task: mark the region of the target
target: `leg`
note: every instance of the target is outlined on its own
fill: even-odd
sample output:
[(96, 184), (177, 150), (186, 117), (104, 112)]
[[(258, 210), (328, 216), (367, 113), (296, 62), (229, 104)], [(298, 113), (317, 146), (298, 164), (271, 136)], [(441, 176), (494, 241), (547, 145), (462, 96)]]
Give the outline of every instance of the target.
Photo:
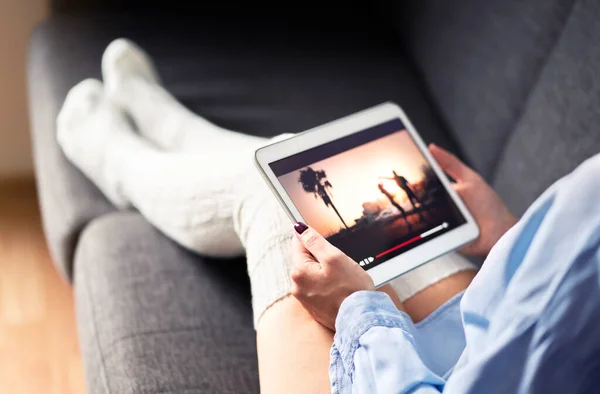
[(417, 203), (419, 207), (418, 215), (419, 217), (422, 221), (426, 221), (421, 211), (423, 206), (423, 205), (416, 195), (412, 190), (413, 189), (409, 189), (410, 193), (407, 193), (412, 206), (414, 210), (417, 210)]
[(66, 156), (75, 164), (119, 207), (133, 206), (143, 214), (147, 220), (172, 239), (187, 248), (202, 254), (220, 257), (242, 255), (244, 250), (233, 228), (232, 208), (234, 197), (234, 181), (243, 170), (226, 161), (218, 165), (219, 171), (215, 172), (215, 163), (207, 156), (182, 152), (175, 153), (160, 151), (136, 134), (124, 116), (105, 95), (100, 81), (87, 80), (73, 88), (67, 98), (58, 119), (58, 140)]
[[(235, 215), (238, 232), (248, 247), (248, 268), (253, 290), (253, 307), (257, 318), (272, 304), (257, 330), (260, 377), (263, 392), (293, 392), (294, 388), (286, 387), (291, 382), (305, 382), (304, 386), (297, 384), (300, 393), (328, 391), (328, 356), (333, 334), (316, 323), (292, 297), (286, 297), (291, 286), (288, 275), (290, 223), (267, 192), (258, 193), (258, 198), (250, 198), (237, 206), (238, 212), (234, 215), (233, 200), (225, 202), (218, 197), (232, 196), (236, 193), (219, 193), (217, 189), (210, 190), (209, 184), (220, 181), (209, 177), (211, 173), (199, 170), (210, 163), (199, 162), (198, 155), (192, 156), (183, 153), (161, 152), (134, 134), (115, 107), (104, 97), (100, 82), (88, 81), (73, 88), (64, 106), (59, 124), (60, 142), (66, 155), (81, 169), (109, 196), (123, 205), (132, 204), (161, 231), (182, 245), (201, 253), (221, 255), (243, 252), (240, 241), (236, 238), (237, 246), (215, 245), (223, 235), (216, 231), (203, 233), (219, 216), (217, 209), (229, 205), (230, 212), (220, 214), (229, 224), (223, 227), (228, 234), (236, 236), (234, 229)], [(127, 150), (117, 155), (108, 153), (113, 146), (126, 146)], [(92, 105), (82, 107), (77, 103), (86, 102), (86, 97), (94, 97)], [(241, 192), (254, 189), (261, 184), (240, 187)], [(209, 220), (202, 221), (193, 215), (210, 214)]]
[(463, 256), (456, 253), (451, 253), (440, 257), (407, 273), (391, 281), (390, 285), (403, 303), (405, 309), (414, 322), (419, 322), (452, 297), (466, 289), (476, 274), (477, 267)]
[[(261, 393), (329, 393), (330, 389), (328, 372), (329, 362), (329, 353), (333, 340), (333, 333), (316, 322), (293, 297), (289, 296), (277, 302), (265, 311), (257, 325), (257, 340)], [(416, 322), (421, 320), (455, 295), (466, 289), (476, 271), (463, 271), (452, 275), (426, 288), (412, 297), (404, 301), (404, 309)], [(401, 307), (399, 299), (391, 286), (387, 285), (379, 289), (385, 292)]]
[(412, 227), (411, 224), (408, 220), (405, 210), (398, 204), (394, 201), (392, 199), (392, 204), (396, 207), (401, 214), (407, 226), (410, 232)]
[(261, 393), (329, 393), (330, 389), (328, 372), (329, 358), (329, 351), (333, 341), (333, 333), (315, 321), (304, 309), (295, 298), (288, 296), (271, 306), (264, 314), (257, 327), (257, 342)]
[(410, 315), (412, 320), (417, 323), (424, 319), (450, 299), (467, 288), (477, 273), (476, 269), (468, 269), (459, 271), (432, 284), (404, 301), (403, 304), (406, 312)]

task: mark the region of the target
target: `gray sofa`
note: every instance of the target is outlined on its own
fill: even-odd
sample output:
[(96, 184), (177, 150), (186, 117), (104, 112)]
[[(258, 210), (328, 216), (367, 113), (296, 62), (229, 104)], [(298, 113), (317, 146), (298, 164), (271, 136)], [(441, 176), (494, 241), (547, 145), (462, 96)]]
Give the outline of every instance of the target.
[(359, 8), (343, 3), (309, 1), (275, 8), (255, 4), (246, 10), (229, 2), (199, 11), (141, 7), (134, 2), (120, 2), (121, 8), (80, 7), (70, 12), (56, 11), (31, 34), (28, 75), (32, 135), (39, 192), (46, 235), (57, 269), (73, 283), (87, 386), (90, 393), (241, 393), (258, 391), (257, 362), (248, 283), (243, 260), (212, 260), (187, 252), (159, 233), (135, 211), (117, 212), (100, 193), (62, 154), (56, 143), (55, 118), (69, 88), (86, 77), (99, 77), (101, 52), (113, 38), (124, 36), (135, 40), (154, 57), (164, 83), (186, 106), (224, 127), (264, 136), (299, 131), (390, 99), (401, 104), (425, 138), (453, 150), (481, 173), (500, 193), (515, 214), (520, 214), (546, 187), (600, 150), (600, 3), (592, 0), (530, 0), (526, 1), (446, 0), (383, 1), (367, 2)]

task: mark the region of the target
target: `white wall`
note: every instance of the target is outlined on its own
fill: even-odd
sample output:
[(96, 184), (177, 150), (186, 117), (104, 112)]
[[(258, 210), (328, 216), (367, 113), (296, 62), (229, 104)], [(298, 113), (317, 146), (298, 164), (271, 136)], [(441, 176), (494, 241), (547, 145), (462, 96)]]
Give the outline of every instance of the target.
[(35, 24), (44, 18), (48, 11), (47, 0), (0, 0), (0, 178), (26, 176), (33, 174), (30, 145), (26, 88), (26, 64), (27, 46), (30, 32)]

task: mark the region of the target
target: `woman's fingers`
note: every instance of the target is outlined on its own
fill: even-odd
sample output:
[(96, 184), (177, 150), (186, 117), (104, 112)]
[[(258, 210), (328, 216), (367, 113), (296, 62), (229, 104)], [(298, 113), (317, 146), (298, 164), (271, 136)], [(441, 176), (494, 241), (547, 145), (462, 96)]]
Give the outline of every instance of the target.
[(292, 238), (292, 246), (294, 253), (293, 255), (296, 263), (303, 263), (307, 261), (314, 260), (314, 258), (310, 252), (304, 246), (298, 237)]
[(311, 279), (312, 275), (320, 269), (320, 265), (311, 254), (304, 246), (297, 236), (296, 238), (292, 240), (293, 248), (293, 259), (294, 267), (291, 273), (291, 277), (294, 283), (298, 285), (307, 283), (307, 281)]
[(474, 174), (474, 171), (465, 164), (453, 154), (434, 144), (429, 144), (429, 150), (443, 170), (458, 182), (465, 181)]
[[(335, 259), (340, 252), (337, 248), (332, 245), (321, 235), (314, 229), (303, 224), (300, 226), (297, 224), (295, 228), (298, 234), (298, 238), (303, 247), (310, 252), (319, 263), (323, 264), (327, 264)], [(298, 232), (299, 227), (303, 230)]]

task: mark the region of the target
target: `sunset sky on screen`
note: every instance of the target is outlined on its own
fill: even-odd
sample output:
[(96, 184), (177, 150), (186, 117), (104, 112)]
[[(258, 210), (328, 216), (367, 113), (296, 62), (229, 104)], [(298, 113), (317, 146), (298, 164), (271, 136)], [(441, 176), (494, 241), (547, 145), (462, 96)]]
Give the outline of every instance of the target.
[[(422, 166), (427, 164), (419, 150), (406, 131), (400, 131), (344, 152), (310, 165), (315, 171), (324, 170), (329, 181), (334, 187), (330, 190), (333, 202), (348, 226), (354, 225), (356, 219), (361, 218), (363, 211), (363, 203), (385, 198), (378, 189), (379, 176), (392, 177), (392, 169), (412, 183), (419, 182), (423, 177)], [(315, 199), (312, 193), (306, 193), (298, 181), (300, 169), (277, 177), (307, 223), (323, 235), (327, 236), (338, 231), (343, 226), (333, 209), (326, 207), (321, 198)], [(398, 193), (399, 189), (393, 180), (383, 182), (386, 189), (392, 193)], [(401, 202), (404, 196), (401, 192), (396, 201)]]

